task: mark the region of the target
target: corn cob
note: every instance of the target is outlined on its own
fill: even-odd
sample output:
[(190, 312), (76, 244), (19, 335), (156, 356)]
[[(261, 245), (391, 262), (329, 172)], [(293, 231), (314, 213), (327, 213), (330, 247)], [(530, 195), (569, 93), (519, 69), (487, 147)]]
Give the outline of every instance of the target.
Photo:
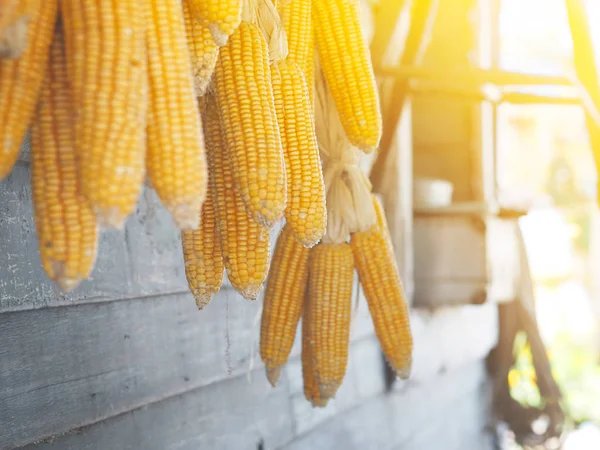
[(255, 221), (266, 227), (270, 227), (279, 220), (284, 211), (286, 202), (286, 182), (283, 152), (277, 122), (266, 43), (259, 29), (251, 23), (243, 22), (221, 50), (214, 77), (215, 90), (225, 140), (237, 188), (249, 213)]
[(315, 131), (315, 126), (306, 84), (300, 68), (294, 61), (285, 60), (271, 64), (272, 84), (279, 127), (285, 158), (288, 202), (285, 211), (286, 221), (291, 227), (297, 240), (306, 247), (311, 247), (319, 241), (325, 232), (327, 221), (325, 198), (325, 189)]
[(340, 118), (348, 138), (352, 144), (367, 152), (377, 149), (381, 137), (382, 123), (377, 87), (371, 63), (368, 46), (361, 29), (359, 14), (359, 0), (313, 0), (313, 14), (315, 38), (321, 64), (328, 85), (338, 110)]
[(278, 238), (273, 257), (272, 269), (267, 280), (262, 317), (260, 350), (262, 359), (266, 367), (267, 378), (274, 387), (280, 375), (281, 368), (286, 362), (292, 347), (303, 304), (308, 276), (308, 261), (310, 250), (299, 244), (294, 238), (289, 226), (285, 226)]
[(122, 0), (113, 2), (93, 0), (61, 0), (61, 11), (63, 15), (68, 73), (74, 96), (75, 146), (79, 161), (79, 169), (82, 191), (103, 226), (121, 227), (126, 217), (134, 210), (144, 178), (145, 133), (147, 105), (147, 82), (144, 17), (139, 10), (139, 2), (132, 0)]
[(148, 65), (150, 96), (147, 137), (148, 146), (146, 162), (149, 178), (160, 199), (172, 215), (179, 229), (196, 229), (199, 225), (201, 207), (205, 198), (207, 186), (207, 175), (202, 128), (198, 106), (195, 99), (190, 58), (186, 43), (182, 6), (180, 0), (151, 0), (148, 15)]
[(42, 81), (47, 61), (57, 15), (57, 0), (44, 0), (33, 15), (32, 22), (28, 28), (28, 45), (19, 59), (0, 59), (0, 179), (5, 178), (10, 172), (18, 157), (20, 147), (27, 129), (33, 117), (37, 97)]
[(375, 330), (387, 360), (401, 378), (406, 379), (410, 376), (412, 360), (412, 339), (407, 302), (405, 298), (399, 274), (382, 210), (378, 202), (374, 200), (380, 222), (367, 231), (354, 233), (351, 238), (351, 244), (360, 282), (364, 290), (373, 321)]
[(315, 407), (325, 407), (329, 401), (329, 397), (323, 396), (320, 391), (318, 382), (315, 375), (314, 366), (315, 362), (311, 344), (311, 337), (312, 333), (310, 319), (310, 301), (306, 296), (304, 302), (304, 306), (302, 322), (302, 347), (301, 352), (303, 381), (305, 398)]
[(219, 290), (222, 284), (224, 272), (223, 259), (221, 253), (220, 240), (217, 228), (213, 203), (209, 188), (206, 199), (202, 207), (200, 227), (196, 230), (182, 231), (182, 244), (184, 256), (186, 276), (189, 288), (194, 296), (198, 309), (203, 309), (212, 299)]
[(28, 26), (35, 12), (41, 7), (40, 2), (43, 0), (0, 0), (0, 58), (17, 58), (22, 54), (26, 47)]
[(62, 32), (57, 28), (43, 85), (40, 92), (39, 105), (32, 127), (31, 175), (36, 227), (38, 233), (40, 254), (43, 266), (49, 278), (55, 281), (64, 292), (70, 291), (82, 280), (88, 277), (93, 267), (96, 254), (98, 230), (94, 214), (80, 192), (77, 173), (72, 131), (72, 105), (70, 89), (68, 84)]
[(204, 26), (208, 28), (214, 40), (219, 46), (223, 46), (227, 43), (229, 36), (231, 36), (240, 24), (242, 11), (242, 0), (190, 0), (190, 5), (196, 19)]
[(192, 65), (193, 74), (195, 85), (195, 91), (197, 96), (202, 96), (205, 92), (213, 73), (218, 56), (219, 48), (214, 40), (207, 27), (200, 24), (192, 15), (189, 4), (190, 0), (183, 0), (182, 4), (183, 8), (187, 39)]
[(314, 87), (314, 36), (312, 24), (312, 4), (311, 0), (287, 0), (279, 3), (278, 8), (287, 39), (288, 45), (288, 55), (287, 59), (296, 62), (301, 68), (306, 80), (311, 105), (313, 104), (312, 100)]
[(261, 290), (269, 268), (269, 235), (268, 230), (252, 220), (245, 210), (240, 196), (234, 186), (233, 176), (222, 135), (217, 107), (213, 95), (206, 95), (207, 102), (205, 115), (206, 127), (206, 143), (210, 160), (211, 174), (211, 187), (218, 231), (221, 242), (222, 255), (229, 279), (235, 289), (247, 299), (253, 300), (257, 298)]
[(309, 343), (312, 354), (313, 370), (319, 387), (320, 397), (325, 398), (330, 398), (334, 396), (343, 380), (347, 365), (350, 330), (351, 308), (351, 300), (354, 267), (352, 249), (348, 243), (330, 244), (320, 243), (311, 250), (309, 284), (309, 309), (307, 318), (309, 323), (310, 335)]

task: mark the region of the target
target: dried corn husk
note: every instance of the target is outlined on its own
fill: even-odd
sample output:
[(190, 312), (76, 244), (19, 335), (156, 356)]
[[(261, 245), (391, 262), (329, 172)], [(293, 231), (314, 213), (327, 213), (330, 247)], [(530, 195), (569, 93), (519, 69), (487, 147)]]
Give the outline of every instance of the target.
[(327, 195), (328, 224), (326, 234), (323, 239), (325, 242), (342, 243), (347, 241), (352, 232), (365, 231), (376, 223), (376, 214), (371, 197), (371, 183), (359, 165), (362, 152), (348, 141), (332, 97), (327, 88), (324, 76), (318, 67), (316, 77), (315, 114), (317, 135), (323, 168), (323, 173)]

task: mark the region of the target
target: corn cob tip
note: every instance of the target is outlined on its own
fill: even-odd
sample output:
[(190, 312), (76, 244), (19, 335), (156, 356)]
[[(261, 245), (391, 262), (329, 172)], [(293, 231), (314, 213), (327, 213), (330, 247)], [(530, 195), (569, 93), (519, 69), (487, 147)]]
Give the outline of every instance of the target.
[(314, 408), (322, 408), (326, 407), (330, 399), (325, 397), (321, 397), (317, 399), (308, 399), (311, 403)]
[(169, 208), (169, 210), (178, 229), (183, 230), (193, 230), (198, 229), (200, 222), (200, 213), (203, 201), (200, 200), (187, 203), (181, 203)]
[(217, 23), (210, 23), (208, 28), (216, 44), (220, 47), (225, 46), (228, 41), (229, 35), (220, 29)]
[(20, 57), (24, 51), (27, 45), (28, 39), (27, 40), (28, 27), (31, 20), (31, 16), (23, 16), (15, 23), (5, 29), (3, 35), (0, 33), (0, 58), (11, 59), (16, 59)]
[(95, 214), (98, 225), (102, 228), (110, 228), (119, 230), (123, 228), (127, 215), (123, 213), (119, 207), (112, 207), (104, 208), (96, 206), (92, 208), (94, 214)]
[(211, 301), (214, 296), (217, 293), (212, 291), (207, 291), (209, 292), (203, 291), (205, 292), (195, 292), (193, 293), (195, 300), (196, 305), (199, 311), (203, 310)]
[(233, 286), (246, 300), (252, 301), (256, 300), (262, 291), (263, 287), (263, 283), (259, 284), (250, 284), (243, 287), (239, 287)]
[(267, 378), (272, 387), (276, 387), (276, 385), (280, 377), (281, 373), (281, 366), (278, 366), (270, 368), (268, 367), (265, 369)]
[(410, 378), (412, 370), (412, 357), (409, 357), (403, 367), (394, 367), (394, 369), (399, 378), (403, 380), (407, 380)]
[(336, 393), (340, 386), (340, 384), (338, 383), (319, 383), (319, 390), (321, 399), (330, 399), (334, 397)]
[(81, 281), (80, 277), (75, 278), (66, 276), (64, 273), (66, 269), (64, 262), (56, 261), (51, 261), (52, 269), (52, 278), (55, 283), (62, 293), (66, 294), (74, 289)]
[(321, 240), (322, 236), (315, 236), (312, 238), (307, 238), (303, 239), (296, 236), (294, 236), (295, 240), (299, 243), (305, 248), (309, 249), (313, 247), (318, 244)]

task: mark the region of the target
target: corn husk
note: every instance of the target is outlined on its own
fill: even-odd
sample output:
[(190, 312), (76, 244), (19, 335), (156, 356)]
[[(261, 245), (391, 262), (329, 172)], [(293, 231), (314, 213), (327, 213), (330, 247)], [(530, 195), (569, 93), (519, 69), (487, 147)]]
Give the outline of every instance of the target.
[(371, 195), (372, 186), (368, 178), (359, 165), (362, 153), (358, 148), (351, 145), (347, 138), (332, 97), (327, 87), (326, 82), (321, 70), (317, 67), (316, 75), (315, 114), (317, 136), (323, 167), (323, 173), (327, 196), (327, 206), (328, 218), (327, 231), (323, 239), (324, 242), (341, 243), (348, 241), (350, 233), (367, 230), (376, 223), (376, 214)]

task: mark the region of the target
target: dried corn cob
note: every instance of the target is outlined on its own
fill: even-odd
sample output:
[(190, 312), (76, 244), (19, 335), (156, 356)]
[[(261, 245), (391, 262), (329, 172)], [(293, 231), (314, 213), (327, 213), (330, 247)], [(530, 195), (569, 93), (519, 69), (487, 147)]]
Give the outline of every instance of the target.
[(32, 22), (28, 28), (28, 46), (19, 59), (12, 60), (6, 59), (0, 61), (0, 180), (8, 175), (17, 159), (23, 139), (34, 113), (37, 97), (42, 81), (47, 61), (57, 15), (57, 0), (44, 0), (33, 16)]
[(191, 64), (186, 42), (182, 8), (180, 0), (151, 0), (148, 15), (148, 65), (150, 100), (147, 135), (148, 145), (146, 162), (149, 178), (160, 199), (172, 215), (179, 229), (196, 229), (199, 225), (201, 207), (205, 198), (207, 186), (207, 173), (202, 129), (198, 107), (194, 93)]
[(355, 262), (361, 284), (364, 290), (374, 324), (375, 330), (387, 360), (401, 378), (406, 379), (410, 376), (412, 360), (412, 339), (408, 309), (394, 255), (382, 210), (378, 202), (374, 200), (375, 205), (378, 210), (378, 218), (382, 221), (367, 231), (354, 233), (351, 238), (351, 244)]
[(249, 213), (255, 221), (266, 227), (270, 227), (279, 220), (284, 211), (286, 202), (286, 181), (283, 152), (277, 122), (266, 44), (261, 32), (254, 24), (243, 22), (221, 50), (214, 77), (215, 90), (225, 140), (237, 188)]
[(68, 82), (62, 33), (58, 27), (51, 49), (50, 59), (40, 93), (39, 106), (32, 127), (31, 175), (36, 227), (42, 264), (49, 278), (55, 281), (64, 292), (70, 291), (82, 280), (88, 277), (93, 267), (96, 255), (98, 230), (94, 214), (80, 192), (78, 183), (72, 125), (72, 101)]
[(261, 357), (266, 367), (267, 378), (274, 387), (280, 375), (281, 368), (286, 362), (292, 347), (302, 309), (308, 277), (308, 261), (310, 250), (304, 247), (295, 240), (289, 226), (285, 226), (278, 238), (273, 257), (272, 266), (267, 282), (265, 293), (261, 327), (261, 340), (260, 345)]
[(217, 229), (213, 203), (209, 188), (206, 199), (202, 207), (200, 227), (196, 230), (182, 231), (182, 244), (184, 256), (186, 276), (189, 288), (194, 296), (199, 309), (203, 309), (212, 299), (219, 290), (223, 282), (224, 268), (221, 252), (220, 239)]
[(269, 235), (268, 230), (252, 220), (245, 210), (244, 205), (234, 186), (233, 176), (223, 140), (217, 108), (213, 95), (206, 95), (206, 113), (204, 119), (206, 123), (206, 143), (210, 160), (211, 185), (218, 230), (221, 242), (222, 255), (229, 279), (235, 289), (247, 299), (255, 300), (260, 293), (269, 268)]
[(272, 84), (279, 127), (285, 158), (288, 202), (285, 211), (286, 222), (292, 229), (297, 240), (307, 247), (312, 247), (323, 237), (327, 224), (327, 216), (325, 200), (325, 189), (315, 131), (315, 126), (306, 84), (300, 68), (294, 61), (285, 60), (271, 65)]
[(315, 375), (314, 366), (315, 363), (312, 349), (311, 338), (312, 333), (310, 319), (309, 320), (311, 303), (307, 297), (304, 300), (304, 306), (302, 322), (302, 346), (301, 353), (304, 390), (305, 398), (310, 401), (314, 407), (325, 407), (330, 398), (323, 396), (320, 391), (318, 382)]
[(288, 59), (295, 61), (300, 67), (304, 67), (314, 50), (314, 43), (312, 37), (311, 0), (290, 0), (281, 2), (278, 8), (287, 39), (288, 47)]
[(183, 8), (187, 40), (191, 58), (196, 96), (203, 96), (212, 76), (219, 53), (219, 48), (213, 38), (208, 28), (200, 24), (192, 15), (189, 4), (190, 0), (183, 0), (182, 4)]
[(309, 284), (309, 305), (307, 318), (309, 323), (310, 335), (309, 341), (313, 364), (313, 370), (319, 387), (320, 397), (325, 398), (333, 398), (343, 380), (347, 365), (350, 328), (353, 275), (354, 270), (352, 249), (348, 243), (336, 244), (320, 243), (311, 250)]
[(371, 63), (369, 49), (361, 29), (359, 14), (359, 0), (313, 0), (313, 14), (315, 38), (321, 65), (339, 113), (342, 124), (351, 143), (367, 152), (376, 149), (381, 138), (382, 122), (377, 88)]
[(126, 217), (134, 210), (144, 177), (145, 132), (147, 105), (147, 74), (146, 67), (144, 14), (140, 14), (139, 2), (132, 0), (123, 0), (112, 2), (92, 0), (61, 0), (66, 42), (67, 67), (74, 97), (75, 145), (79, 160), (79, 169), (82, 190), (101, 224), (106, 226), (121, 227)]
[(28, 26), (35, 13), (41, 7), (40, 0), (0, 0), (0, 58), (17, 58), (22, 54), (26, 47)]
[(190, 5), (196, 19), (204, 26), (208, 28), (218, 46), (224, 46), (227, 42), (230, 35), (232, 35), (239, 25), (241, 20), (242, 6), (242, 0), (190, 0)]

